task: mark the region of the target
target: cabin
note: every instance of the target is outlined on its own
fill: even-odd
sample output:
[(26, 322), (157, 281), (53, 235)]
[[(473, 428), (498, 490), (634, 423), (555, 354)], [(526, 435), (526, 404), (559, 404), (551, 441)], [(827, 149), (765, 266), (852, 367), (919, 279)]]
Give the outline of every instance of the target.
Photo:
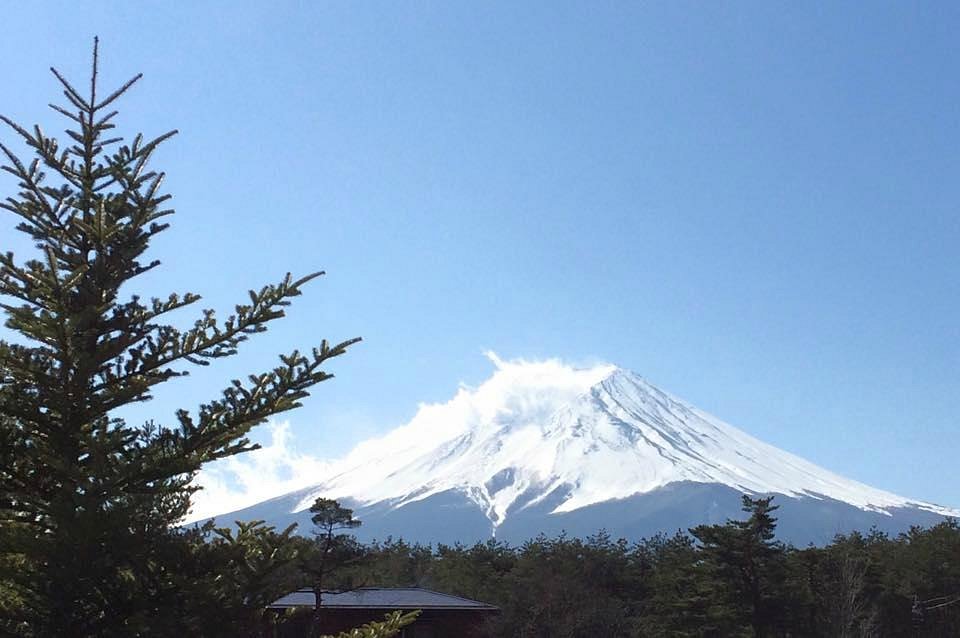
[[(382, 620), (387, 613), (398, 610), (403, 611), (422, 610), (418, 619), (399, 634), (399, 638), (468, 638), (479, 633), (481, 627), (500, 611), (497, 607), (477, 601), (421, 588), (381, 588), (366, 587), (344, 592), (323, 594), (321, 604), (324, 615), (320, 633), (333, 635), (362, 625), (369, 622)], [(302, 589), (282, 597), (268, 607), (277, 612), (303, 610), (278, 628), (277, 638), (300, 638), (309, 635), (309, 624), (315, 603), (314, 592), (309, 589)]]

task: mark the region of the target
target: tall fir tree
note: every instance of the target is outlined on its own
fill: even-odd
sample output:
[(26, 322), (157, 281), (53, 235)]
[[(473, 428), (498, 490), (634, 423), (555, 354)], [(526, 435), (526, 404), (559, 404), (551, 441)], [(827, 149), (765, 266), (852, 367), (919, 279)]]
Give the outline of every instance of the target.
[(715, 599), (711, 615), (721, 629), (720, 635), (733, 635), (732, 623), (740, 619), (749, 624), (752, 634), (758, 638), (775, 634), (778, 621), (782, 617), (781, 602), (781, 590), (784, 578), (784, 546), (774, 539), (777, 519), (772, 515), (779, 507), (772, 504), (773, 496), (755, 498), (742, 495), (742, 509), (750, 517), (741, 521), (730, 521), (725, 525), (701, 525), (689, 531), (700, 542), (704, 560), (702, 566), (715, 581)]
[(53, 68), (66, 102), (51, 107), (70, 122), (66, 143), (0, 116), (29, 148), (33, 158), (23, 160), (7, 145), (0, 145), (6, 171), (16, 178), (19, 192), (0, 202), (0, 208), (17, 217), (17, 229), (28, 236), (36, 248), (36, 257), (22, 262), (9, 252), (0, 253), (0, 300), (12, 338), (0, 342), (0, 607), (0, 631), (22, 636), (101, 636), (164, 635), (154, 625), (187, 603), (176, 577), (193, 554), (184, 547), (184, 535), (174, 528), (188, 513), (193, 477), (203, 464), (256, 448), (246, 437), (250, 429), (275, 414), (297, 407), (312, 386), (331, 377), (322, 367), (359, 339), (282, 356), (278, 367), (231, 382), (221, 396), (193, 411), (179, 410), (171, 423), (130, 424), (116, 415), (120, 408), (150, 399), (153, 387), (187, 374), (187, 368), (235, 354), (241, 343), (284, 315), (284, 309), (319, 272), (298, 278), (290, 276), (256, 290), (224, 320), (204, 309), (192, 326), (182, 330), (167, 322), (167, 314), (198, 303), (200, 297), (192, 292), (147, 300), (133, 292), (137, 278), (160, 264), (146, 255), (150, 242), (168, 227), (170, 195), (162, 193), (163, 173), (149, 168), (156, 149), (177, 132), (171, 131), (150, 139), (138, 134), (129, 141), (114, 135), (115, 102), (140, 79), (139, 75), (108, 94), (98, 90), (96, 41), (88, 90), (80, 91)]

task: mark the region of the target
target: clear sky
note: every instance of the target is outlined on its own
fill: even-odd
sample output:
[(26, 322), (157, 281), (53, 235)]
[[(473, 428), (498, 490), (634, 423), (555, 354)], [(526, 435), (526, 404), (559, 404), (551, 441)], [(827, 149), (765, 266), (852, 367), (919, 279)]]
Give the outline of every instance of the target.
[[(338, 378), (322, 385), (284, 428), (299, 453), (322, 459), (342, 455), (358, 441), (408, 421), (422, 402), (446, 401), (461, 383), (478, 384), (494, 370), (482, 352), (492, 348), (502, 357), (616, 363), (773, 444), (860, 481), (909, 496), (960, 507), (958, 404), (960, 393), (960, 6), (955, 3), (737, 3), (195, 2), (49, 3), (8, 4), (0, 46), (0, 112), (24, 123), (64, 128), (45, 105), (59, 95), (49, 65), (84, 83), (92, 38), (99, 34), (104, 82), (117, 83), (142, 70), (146, 78), (120, 106), (123, 132), (182, 130), (157, 158), (179, 213), (154, 248), (166, 265), (142, 282), (145, 295), (192, 289), (225, 313), (250, 287), (319, 269), (328, 271), (266, 336), (249, 344), (240, 357), (170, 384), (134, 416), (169, 421), (174, 411), (213, 397), (229, 378), (273, 366), (275, 353), (359, 335), (365, 340), (330, 368)], [(2, 249), (25, 247), (1, 219)], [(0, 178), (0, 195), (11, 192), (11, 180)]]

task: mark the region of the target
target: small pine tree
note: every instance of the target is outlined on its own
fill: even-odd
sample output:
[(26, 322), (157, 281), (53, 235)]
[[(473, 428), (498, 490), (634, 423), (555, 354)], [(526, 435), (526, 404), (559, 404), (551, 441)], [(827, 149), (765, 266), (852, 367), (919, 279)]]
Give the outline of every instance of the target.
[(175, 528), (188, 512), (193, 478), (203, 464), (256, 448), (245, 435), (273, 414), (297, 407), (312, 386), (331, 377), (322, 367), (359, 339), (282, 356), (278, 367), (230, 383), (223, 395), (192, 412), (178, 410), (173, 423), (133, 425), (116, 415), (119, 408), (148, 400), (154, 386), (187, 374), (187, 367), (234, 355), (241, 343), (284, 315), (284, 309), (318, 273), (299, 278), (287, 277), (253, 292), (222, 322), (212, 310), (204, 310), (191, 328), (181, 329), (165, 322), (168, 314), (199, 302), (200, 296), (190, 293), (146, 300), (132, 292), (138, 277), (160, 265), (146, 256), (151, 239), (168, 228), (170, 195), (162, 193), (163, 173), (149, 169), (154, 151), (177, 131), (149, 139), (137, 134), (129, 143), (113, 134), (116, 102), (141, 76), (104, 95), (98, 90), (96, 42), (88, 91), (84, 94), (53, 69), (67, 102), (51, 107), (70, 122), (67, 143), (0, 117), (27, 145), (34, 158), (22, 161), (8, 146), (0, 145), (6, 171), (16, 178), (20, 191), (0, 203), (36, 247), (36, 257), (23, 262), (0, 252), (0, 297), (7, 327), (19, 340), (0, 343), (0, 628), (12, 635), (77, 636), (166, 635), (179, 611), (191, 604), (175, 584), (189, 557)]
[(331, 589), (331, 579), (337, 571), (357, 561), (362, 554), (362, 550), (354, 538), (342, 532), (355, 529), (361, 525), (361, 521), (353, 518), (353, 511), (340, 505), (339, 501), (318, 497), (309, 509), (314, 527), (314, 542), (304, 554), (302, 562), (302, 570), (309, 577), (315, 600), (312, 622), (312, 635), (319, 635), (322, 622), (322, 594), (349, 589), (342, 587)]

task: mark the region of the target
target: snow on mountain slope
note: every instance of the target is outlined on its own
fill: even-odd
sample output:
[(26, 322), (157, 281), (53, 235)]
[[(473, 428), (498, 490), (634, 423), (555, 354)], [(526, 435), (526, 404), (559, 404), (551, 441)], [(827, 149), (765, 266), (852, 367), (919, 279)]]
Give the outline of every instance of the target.
[(840, 476), (765, 443), (663, 391), (629, 371), (607, 365), (575, 370), (555, 361), (537, 362), (503, 361), (490, 354), (498, 372), (476, 389), (463, 388), (449, 403), (422, 406), (414, 420), (381, 438), (360, 444), (302, 495), (293, 511), (304, 511), (317, 496), (351, 500), (360, 504), (389, 503), (393, 509), (455, 489), (480, 506), (496, 529), (512, 513), (564, 493), (564, 499), (552, 512), (569, 512), (594, 504), (641, 494), (678, 482), (721, 484), (745, 493), (774, 493), (798, 497), (835, 499), (866, 511), (885, 513), (888, 508), (911, 507), (942, 515), (957, 516), (960, 512), (907, 499)]

